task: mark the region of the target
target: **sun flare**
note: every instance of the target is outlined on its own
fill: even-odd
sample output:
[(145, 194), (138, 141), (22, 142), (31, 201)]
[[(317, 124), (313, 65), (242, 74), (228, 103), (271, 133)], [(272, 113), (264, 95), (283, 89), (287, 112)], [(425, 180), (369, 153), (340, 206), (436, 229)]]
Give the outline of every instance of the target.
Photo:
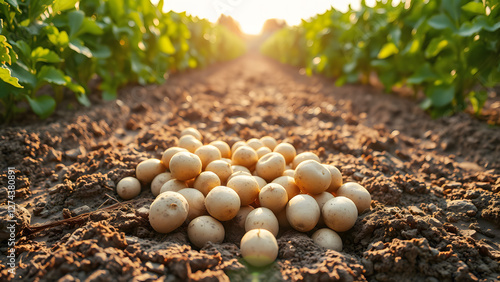
[[(223, 14), (230, 16), (236, 20), (240, 25), (243, 32), (249, 34), (259, 34), (266, 20), (274, 18), (284, 20), (290, 25), (295, 25), (300, 23), (301, 19), (306, 19), (323, 12), (333, 7), (344, 12), (350, 4), (354, 9), (360, 5), (360, 0), (337, 0), (333, 1), (321, 0), (313, 0), (309, 1), (297, 0), (216, 0), (203, 1), (198, 0), (175, 0), (171, 1), (165, 1), (164, 8), (165, 11), (187, 12), (189, 14), (215, 22)], [(369, 4), (375, 0), (367, 1)]]

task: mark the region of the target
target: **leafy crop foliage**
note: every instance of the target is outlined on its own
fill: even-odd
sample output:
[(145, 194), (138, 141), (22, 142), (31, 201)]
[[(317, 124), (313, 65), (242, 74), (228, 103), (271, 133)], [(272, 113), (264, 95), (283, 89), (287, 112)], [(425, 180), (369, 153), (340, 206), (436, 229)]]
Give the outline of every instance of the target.
[(338, 84), (357, 82), (367, 82), (370, 74), (375, 72), (388, 91), (394, 86), (406, 85), (412, 87), (416, 93), (422, 89), (427, 98), (420, 105), (434, 116), (441, 116), (464, 110), (470, 101), (476, 113), (480, 111), (487, 97), (487, 88), (500, 84), (500, 5), (498, 1), (425, 0), (413, 0), (393, 6), (392, 1), (382, 2), (378, 1), (374, 7), (370, 7), (363, 1), (359, 10), (350, 9), (344, 13), (333, 9), (302, 22), (299, 26), (286, 28), (277, 32), (262, 45), (261, 51), (265, 54), (286, 63), (306, 68), (309, 74), (314, 72), (336, 77)]
[[(118, 87), (128, 83), (138, 83), (143, 84), (163, 82), (169, 73), (186, 69), (205, 66), (214, 62), (232, 59), (242, 54), (245, 48), (243, 41), (224, 27), (215, 25), (205, 20), (189, 16), (184, 13), (162, 12), (163, 0), (155, 6), (148, 0), (87, 0), (83, 1), (67, 0), (0, 0), (0, 98), (2, 119), (7, 122), (14, 114), (24, 110), (19, 105), (26, 102), (37, 115), (44, 118), (52, 114), (57, 104), (69, 93), (73, 93), (81, 104), (88, 106), (89, 81), (97, 75), (101, 80), (100, 87), (104, 99), (115, 99)], [(52, 86), (52, 91), (42, 91), (48, 85)], [(43, 94), (48, 92), (54, 95)]]

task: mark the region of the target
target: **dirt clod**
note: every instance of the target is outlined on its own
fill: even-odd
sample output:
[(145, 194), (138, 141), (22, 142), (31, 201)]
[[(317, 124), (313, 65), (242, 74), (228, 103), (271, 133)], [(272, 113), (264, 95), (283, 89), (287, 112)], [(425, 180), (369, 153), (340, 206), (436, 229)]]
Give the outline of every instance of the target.
[[(383, 93), (374, 87), (355, 85), (338, 86), (329, 78), (302, 75), (300, 71), (251, 53), (234, 61), (171, 76), (164, 85), (130, 86), (120, 90), (118, 101), (100, 102), (97, 93), (91, 97), (95, 104), (91, 107), (66, 110), (62, 106), (50, 119), (33, 122), (15, 121), (13, 125), (0, 128), (0, 195), (7, 195), (7, 168), (13, 167), (16, 175), (16, 275), (8, 273), (5, 247), (0, 248), (0, 281), (239, 281), (499, 281), (500, 275), (500, 130), (464, 113), (432, 120), (413, 100)], [(225, 223), (226, 237), (222, 244), (207, 243), (201, 250), (189, 244), (186, 224), (167, 234), (156, 233), (147, 219), (153, 196), (148, 185), (144, 185), (138, 197), (124, 202), (116, 193), (116, 183), (124, 177), (134, 176), (137, 163), (149, 158), (160, 158), (164, 149), (177, 145), (180, 130), (191, 126), (203, 133), (205, 143), (221, 139), (231, 145), (240, 140), (270, 136), (294, 145), (298, 153), (308, 151), (316, 153), (323, 163), (333, 164), (342, 172), (344, 182), (355, 181), (367, 188), (373, 198), (370, 210), (360, 214), (353, 229), (340, 233), (344, 246), (341, 252), (323, 249), (309, 238), (316, 228), (307, 233), (281, 228), (277, 237), (279, 252), (277, 260), (268, 267), (255, 268), (245, 263), (240, 254), (239, 245), (244, 232), (230, 222)], [(7, 201), (0, 197), (0, 240), (7, 240)]]

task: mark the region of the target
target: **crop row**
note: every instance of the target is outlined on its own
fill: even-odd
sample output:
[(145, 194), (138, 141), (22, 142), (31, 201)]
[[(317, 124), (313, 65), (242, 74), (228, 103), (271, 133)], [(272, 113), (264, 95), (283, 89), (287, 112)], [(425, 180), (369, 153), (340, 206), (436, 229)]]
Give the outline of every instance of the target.
[(420, 0), (402, 1), (396, 5), (389, 1), (378, 1), (372, 8), (362, 1), (360, 10), (350, 9), (344, 13), (333, 8), (302, 23), (298, 26), (284, 28), (269, 38), (260, 48), (263, 53), (284, 63), (305, 67), (308, 74), (317, 73), (335, 77), (338, 85), (356, 82), (368, 83), (371, 74), (375, 73), (388, 92), (395, 86), (407, 86), (413, 88), (415, 94), (423, 91), (425, 98), (420, 105), (434, 116), (445, 115), (464, 110), (470, 102), (476, 114), (480, 111), (488, 95), (487, 89), (500, 84), (500, 6), (498, 1), (437, 0), (433, 1)]
[[(38, 116), (45, 118), (52, 114), (57, 104), (63, 100), (65, 95), (74, 95), (80, 104), (89, 106), (89, 81), (98, 77), (100, 81), (99, 85), (103, 99), (115, 99), (118, 87), (128, 83), (161, 83), (166, 79), (169, 73), (186, 69), (205, 66), (213, 62), (232, 59), (242, 54), (245, 48), (242, 40), (224, 27), (182, 13), (162, 12), (164, 0), (155, 5), (148, 0), (34, 0), (28, 1), (0, 0), (0, 112), (2, 121), (8, 121), (14, 114), (27, 110), (22, 105), (27, 103)], [(49, 84), (53, 89), (46, 90)]]

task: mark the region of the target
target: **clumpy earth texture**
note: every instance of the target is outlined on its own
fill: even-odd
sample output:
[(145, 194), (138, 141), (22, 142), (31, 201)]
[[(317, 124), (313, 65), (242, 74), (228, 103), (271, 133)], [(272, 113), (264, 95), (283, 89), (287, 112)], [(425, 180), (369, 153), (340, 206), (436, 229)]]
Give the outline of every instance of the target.
[[(336, 87), (333, 80), (317, 76), (307, 77), (298, 69), (284, 66), (255, 54), (249, 54), (234, 61), (170, 77), (164, 85), (130, 86), (122, 89), (116, 101), (104, 102), (93, 94), (93, 107), (60, 108), (51, 118), (40, 121), (28, 115), (0, 129), (0, 176), (1, 226), (6, 225), (7, 185), (7, 167), (14, 168), (16, 179), (17, 228), (16, 247), (17, 270), (15, 275), (9, 274), (7, 264), (7, 245), (2, 243), (0, 251), (0, 281), (249, 281), (257, 279), (263, 281), (499, 281), (500, 275), (500, 129), (465, 113), (433, 120), (413, 100), (395, 95), (388, 95), (374, 87), (355, 85)], [(226, 223), (226, 239), (220, 244), (209, 243), (200, 250), (189, 243), (186, 224), (168, 234), (156, 233), (148, 222), (149, 207), (154, 198), (148, 185), (143, 186), (141, 195), (129, 201), (122, 201), (114, 190), (118, 181), (127, 176), (134, 176), (136, 164), (148, 158), (160, 158), (164, 150), (177, 144), (179, 134), (185, 127), (195, 127), (202, 133), (206, 144), (214, 140), (225, 140), (230, 146), (237, 141), (268, 135), (294, 145), (298, 153), (308, 151), (316, 153), (323, 163), (334, 164), (342, 173), (344, 182), (353, 181), (363, 185), (372, 195), (371, 209), (360, 215), (353, 229), (341, 233), (343, 252), (327, 250), (315, 244), (309, 236), (314, 232), (301, 233), (292, 229), (280, 230), (277, 238), (279, 249), (278, 259), (268, 267), (256, 268), (247, 264), (240, 255), (239, 242), (245, 232)], [(489, 103), (489, 111), (500, 111), (500, 102)], [(0, 232), (2, 240), (8, 236), (4, 227)]]

